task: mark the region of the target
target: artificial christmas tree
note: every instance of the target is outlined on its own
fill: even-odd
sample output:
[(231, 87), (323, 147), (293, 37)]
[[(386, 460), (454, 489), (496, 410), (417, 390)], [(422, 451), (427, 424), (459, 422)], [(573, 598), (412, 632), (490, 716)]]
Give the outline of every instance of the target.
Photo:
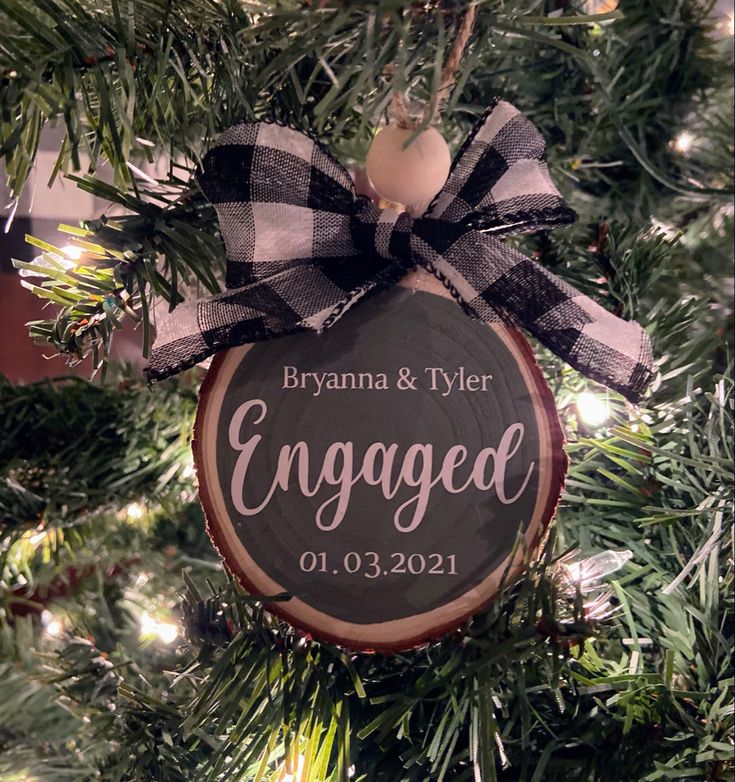
[[(732, 30), (722, 7), (693, 0), (610, 4), (561, 2), (343, 2), (208, 0), (158, 1), (0, 0), (0, 147), (12, 198), (20, 197), (51, 125), (56, 125), (54, 173), (111, 205), (92, 220), (70, 214), (58, 233), (29, 237), (29, 251), (3, 277), (3, 287), (24, 285), (51, 303), (48, 319), (30, 324), (32, 337), (74, 363), (86, 358), (101, 370), (94, 383), (72, 378), (0, 388), (0, 780), (278, 780), (282, 782), (472, 780), (572, 781), (728, 779), (733, 771), (732, 647), (732, 380), (729, 349), (732, 324)], [(410, 137), (435, 128), (455, 153), (496, 95), (522, 109), (545, 141), (550, 177), (579, 220), (551, 233), (546, 222), (493, 241), (514, 257), (522, 254), (613, 316), (643, 324), (653, 346), (656, 376), (629, 395), (590, 381), (544, 347), (543, 333), (531, 344), (565, 435), (569, 469), (555, 518), (544, 539), (512, 550), (522, 566), (501, 571), (492, 602), (446, 635), (398, 654), (364, 654), (311, 636), (281, 620), (291, 594), (248, 594), (223, 566), (206, 533), (190, 448), (202, 366), (149, 387), (139, 367), (119, 367), (109, 357), (121, 324), (135, 322), (143, 357), (196, 299), (254, 281), (231, 278), (233, 254), (221, 205), (257, 201), (257, 180), (244, 198), (208, 200), (205, 156), (229, 126), (268, 121), (306, 133), (326, 155), (348, 166), (363, 201), (384, 220), (400, 210), (380, 198), (362, 170), (377, 129), (391, 122)], [(289, 339), (340, 340), (351, 322), (370, 322), (382, 299), (368, 297), (323, 335), (279, 336), (254, 348), (264, 372)], [(394, 590), (398, 604), (428, 570), (415, 555)], [(287, 574), (294, 589), (323, 562), (316, 550)], [(302, 223), (284, 224), (272, 247), (295, 247)], [(430, 406), (414, 406), (394, 427), (397, 439), (412, 413), (431, 429)], [(340, 559), (348, 572), (370, 573), (371, 556)], [(371, 498), (359, 512), (379, 529), (383, 507)], [(467, 395), (482, 386), (468, 370), (452, 382)], [(355, 598), (370, 613), (370, 592), (341, 587), (339, 598)], [(428, 295), (415, 275), (406, 282), (419, 306)], [(421, 224), (423, 205), (393, 222)], [(317, 392), (317, 376), (304, 380), (303, 400)], [(291, 176), (278, 185), (296, 194), (301, 182)], [(273, 255), (303, 270), (306, 258)], [(262, 248), (263, 222), (247, 235)], [(277, 134), (269, 137), (281, 154), (291, 154)], [(351, 416), (371, 421), (363, 405)]]

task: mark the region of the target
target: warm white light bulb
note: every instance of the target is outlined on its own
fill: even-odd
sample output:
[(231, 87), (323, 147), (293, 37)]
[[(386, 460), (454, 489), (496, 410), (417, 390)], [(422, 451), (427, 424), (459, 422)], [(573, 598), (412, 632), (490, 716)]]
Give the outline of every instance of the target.
[(46, 633), (51, 637), (57, 637), (61, 634), (62, 630), (62, 624), (57, 620), (52, 620), (45, 628)]
[(143, 506), (138, 503), (133, 502), (129, 504), (126, 509), (126, 514), (129, 519), (134, 520), (138, 520), (142, 518), (144, 514), (144, 510)]
[(727, 32), (731, 36), (735, 34), (735, 15), (729, 14), (727, 19), (726, 28)]
[(683, 154), (687, 153), (691, 148), (695, 139), (692, 133), (688, 131), (683, 131), (673, 140), (673, 146), (676, 151)]
[(54, 617), (50, 611), (43, 609), (41, 616), (41, 621), (44, 626), (44, 631), (49, 637), (54, 638), (59, 637), (63, 630), (63, 627), (60, 621)]
[(78, 260), (82, 257), (83, 250), (77, 246), (69, 244), (61, 248), (63, 253), (72, 260)]
[(153, 617), (145, 611), (140, 618), (140, 627), (142, 635), (150, 635), (154, 634), (154, 629), (155, 621)]
[(169, 644), (174, 642), (178, 636), (178, 629), (175, 624), (162, 622), (158, 624), (157, 630), (157, 634), (162, 642)]
[(572, 581), (577, 582), (582, 586), (591, 582), (599, 581), (604, 579), (624, 566), (633, 556), (632, 550), (626, 550), (619, 551), (607, 550), (594, 555), (586, 559), (565, 565), (568, 576)]
[(583, 422), (591, 426), (600, 426), (608, 419), (610, 412), (607, 402), (594, 394), (589, 392), (583, 392), (577, 398), (576, 406), (579, 416)]
[(163, 643), (169, 644), (176, 640), (178, 636), (178, 628), (174, 623), (160, 621), (146, 612), (141, 615), (140, 622), (140, 633), (141, 637), (157, 636)]

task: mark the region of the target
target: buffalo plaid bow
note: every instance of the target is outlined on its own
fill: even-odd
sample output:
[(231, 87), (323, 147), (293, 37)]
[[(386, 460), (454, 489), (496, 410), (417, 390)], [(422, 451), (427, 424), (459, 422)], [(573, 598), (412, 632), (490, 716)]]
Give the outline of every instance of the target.
[(174, 374), (225, 348), (308, 329), (319, 331), (333, 324), (346, 309), (366, 295), (389, 286), (418, 264), (441, 279), (470, 316), (486, 322), (501, 320), (520, 325), (573, 367), (636, 401), (652, 377), (652, 354), (648, 336), (638, 324), (621, 320), (529, 258), (500, 241), (500, 236), (570, 223), (577, 219), (550, 180), (545, 160), (545, 145), (537, 129), (510, 104), (498, 100), (480, 121), (455, 160), (447, 182), (423, 216), (416, 219), (392, 209), (382, 209), (365, 197), (357, 197), (350, 175), (322, 146), (297, 130), (266, 122), (239, 124), (222, 133), (218, 145), (205, 156), (198, 183), (216, 208), (227, 251), (226, 292), (176, 308), (159, 328), (147, 373), (152, 382)]

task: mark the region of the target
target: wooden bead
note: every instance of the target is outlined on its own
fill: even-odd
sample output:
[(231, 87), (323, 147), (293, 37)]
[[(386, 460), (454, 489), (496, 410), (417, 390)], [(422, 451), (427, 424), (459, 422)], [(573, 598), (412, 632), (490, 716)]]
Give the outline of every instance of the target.
[(407, 147), (403, 147), (415, 131), (390, 125), (380, 130), (375, 137), (368, 152), (366, 163), (367, 174), (375, 189), (383, 198), (407, 206), (425, 208), (445, 183), (451, 166), (451, 158), (448, 144), (436, 129), (430, 128), (421, 132)]

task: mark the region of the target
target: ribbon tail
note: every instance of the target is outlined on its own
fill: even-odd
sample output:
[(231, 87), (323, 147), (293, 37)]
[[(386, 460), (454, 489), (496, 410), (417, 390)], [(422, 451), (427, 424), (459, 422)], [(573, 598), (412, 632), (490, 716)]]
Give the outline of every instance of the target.
[(180, 305), (159, 324), (149, 363), (145, 369), (149, 382), (157, 382), (193, 366), (223, 349), (274, 338), (300, 331), (321, 331), (334, 323), (358, 300), (395, 282), (405, 271), (399, 264), (365, 256), (351, 256), (297, 266), (242, 287), (229, 289), (213, 296)]
[(284, 304), (272, 289), (272, 281), (268, 280), (229, 290), (213, 296), (181, 304), (157, 324), (157, 332), (146, 374), (150, 382), (156, 382), (193, 366), (208, 358), (221, 349), (258, 341), (294, 332), (303, 328), (300, 316)]
[[(455, 241), (441, 253), (425, 252), (430, 242), (428, 235), (421, 243), (423, 251), (417, 253), (425, 266), (444, 282), (471, 316), (487, 322), (502, 320), (521, 326), (563, 360), (586, 376), (619, 392), (631, 402), (637, 402), (653, 378), (653, 359), (650, 338), (639, 324), (619, 318), (526, 256), (493, 237), (475, 230), (456, 230)], [(420, 234), (438, 229), (446, 231), (446, 224), (435, 227), (426, 219), (416, 232)]]

